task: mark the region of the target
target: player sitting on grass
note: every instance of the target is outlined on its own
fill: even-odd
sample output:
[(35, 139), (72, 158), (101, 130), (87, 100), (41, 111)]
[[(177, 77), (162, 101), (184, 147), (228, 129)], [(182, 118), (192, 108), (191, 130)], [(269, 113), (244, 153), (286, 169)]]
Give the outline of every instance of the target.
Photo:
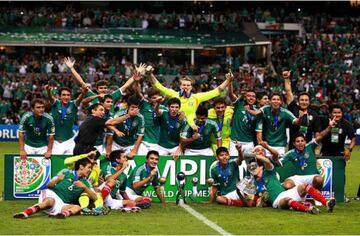
[(286, 191), (276, 176), (276, 172), (273, 165), (270, 160), (263, 155), (256, 155), (256, 157), (250, 160), (248, 165), (248, 169), (251, 174), (255, 177), (255, 183), (256, 183), (258, 192), (263, 192), (265, 189), (269, 195), (269, 200), (273, 207), (274, 208), (286, 209), (291, 208), (297, 211), (308, 212), (308, 213), (317, 214), (320, 212), (319, 209), (311, 205), (304, 203), (304, 197), (308, 194), (321, 203), (326, 206), (329, 212), (332, 212), (335, 205), (335, 199), (333, 198), (327, 201), (320, 191), (308, 184), (301, 184), (290, 189)]
[(50, 216), (54, 216), (57, 218), (65, 218), (80, 212), (81, 208), (76, 204), (81, 193), (86, 192), (89, 196), (91, 200), (95, 201), (97, 197), (96, 193), (91, 190), (91, 184), (86, 180), (90, 173), (92, 164), (89, 159), (85, 158), (77, 161), (75, 165), (74, 171), (66, 169), (63, 170), (47, 184), (48, 188), (41, 191), (39, 198), (39, 203), (30, 207), (19, 213), (17, 213), (12, 217), (23, 219), (28, 218), (29, 216), (42, 210)]
[[(127, 182), (127, 175), (123, 172), (128, 166), (127, 158), (124, 150), (116, 150), (111, 152), (110, 157), (110, 163), (106, 164), (102, 166), (102, 178), (107, 181), (102, 183), (99, 188), (100, 189), (105, 203), (105, 207), (109, 207), (115, 210), (122, 210), (128, 212), (136, 212), (140, 210), (136, 205), (135, 201), (129, 199), (125, 191)], [(117, 199), (117, 193), (119, 192), (123, 200)]]
[(157, 166), (159, 159), (159, 154), (156, 150), (152, 150), (147, 153), (146, 158), (146, 162), (142, 165), (137, 166), (131, 173), (127, 181), (126, 193), (131, 200), (135, 200), (138, 206), (142, 208), (146, 208), (150, 207), (151, 203), (151, 198), (143, 196), (142, 195), (146, 188), (151, 184), (154, 188), (157, 195), (161, 203), (164, 203), (165, 201), (164, 197), (160, 189), (159, 174)]
[(87, 153), (72, 157), (69, 157), (64, 160), (64, 165), (68, 167), (72, 171), (76, 162), (77, 161), (84, 158), (88, 158), (92, 165), (92, 170), (90, 174), (87, 179), (93, 187), (97, 195), (97, 199), (94, 203), (94, 208), (90, 210), (90, 198), (86, 192), (82, 193), (79, 198), (79, 202), (81, 209), (81, 214), (86, 215), (93, 215), (108, 214), (108, 209), (103, 207), (104, 204), (101, 191), (98, 189), (101, 170), (99, 166), (96, 161), (100, 154), (95, 147), (91, 147), (85, 151), (89, 153)]

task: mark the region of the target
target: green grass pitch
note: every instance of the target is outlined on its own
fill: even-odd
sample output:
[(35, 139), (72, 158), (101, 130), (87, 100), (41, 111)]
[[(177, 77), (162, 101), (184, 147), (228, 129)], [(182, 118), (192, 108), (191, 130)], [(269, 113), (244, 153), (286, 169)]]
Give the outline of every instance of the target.
[[(12, 218), (13, 214), (36, 202), (32, 200), (22, 200), (20, 201), (0, 201), (0, 234), (128, 234), (193, 234), (218, 234), (218, 233), (188, 213), (180, 207), (171, 202), (164, 204), (155, 204), (150, 208), (137, 213), (130, 214), (112, 211), (106, 216), (76, 216), (62, 220), (50, 219), (43, 212), (25, 220), (16, 220)], [(189, 203), (191, 207), (218, 225), (231, 234), (360, 234), (359, 220), (360, 216), (360, 201), (351, 200), (351, 202), (338, 204), (332, 214), (326, 212), (325, 207), (319, 207), (322, 211), (320, 215), (310, 215), (298, 212), (277, 210), (270, 208), (264, 208), (260, 209), (250, 208), (228, 207), (215, 204), (210, 205), (205, 203)], [(346, 172), (346, 192), (350, 197), (355, 196), (360, 182), (360, 148), (356, 147), (352, 155), (352, 159), (347, 163)], [(4, 153), (18, 153), (18, 143), (0, 143), (0, 191), (3, 192), (4, 186)]]

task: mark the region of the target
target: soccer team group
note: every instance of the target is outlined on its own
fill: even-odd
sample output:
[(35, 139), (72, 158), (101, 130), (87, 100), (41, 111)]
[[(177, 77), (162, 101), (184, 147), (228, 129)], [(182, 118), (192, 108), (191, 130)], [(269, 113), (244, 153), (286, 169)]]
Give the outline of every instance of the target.
[[(77, 214), (92, 215), (107, 214), (110, 209), (131, 212), (136, 212), (143, 208), (150, 208), (152, 199), (142, 195), (146, 188), (152, 185), (161, 203), (166, 202), (161, 186), (167, 180), (161, 177), (157, 167), (161, 155), (172, 155), (175, 162), (182, 155), (193, 155), (215, 156), (217, 160), (209, 169), (210, 202), (216, 202), (220, 204), (242, 206), (271, 206), (275, 208), (296, 210), (316, 214), (320, 212), (316, 206), (306, 201), (304, 197), (308, 194), (332, 212), (335, 205), (335, 199), (326, 199), (320, 191), (323, 185), (323, 179), (319, 174), (316, 165), (316, 148), (321, 142), (321, 153), (325, 156), (344, 156), (345, 161), (349, 159), (355, 143), (354, 129), (349, 122), (344, 119), (342, 107), (335, 104), (329, 108), (329, 117), (322, 117), (310, 108), (310, 95), (304, 92), (294, 96), (291, 88), (290, 71), (283, 71), (287, 109), (283, 104), (283, 95), (276, 92), (269, 94), (256, 92), (250, 89), (238, 95), (233, 92), (233, 81), (234, 75), (230, 72), (226, 74), (224, 82), (211, 91), (200, 93), (192, 93), (192, 79), (186, 76), (180, 80), (180, 92), (166, 87), (159, 82), (153, 72), (155, 68), (142, 64), (135, 66), (132, 77), (121, 87), (109, 94), (107, 81), (99, 80), (96, 84), (96, 92), (91, 90), (74, 68), (75, 61), (65, 57), (65, 63), (81, 87), (81, 93), (74, 101), (71, 96), (71, 88), (62, 87), (55, 97), (51, 86), (45, 85), (51, 107), (49, 113), (44, 112), (48, 103), (42, 99), (34, 99), (31, 103), (31, 111), (23, 115), (19, 128), (20, 156), (24, 162), (30, 154), (44, 155), (46, 159), (54, 155), (72, 155), (64, 160), (66, 168), (48, 182), (48, 188), (41, 191), (38, 203), (13, 216), (22, 219), (42, 210), (52, 217), (63, 218)], [(296, 168), (296, 175), (289, 177), (281, 184), (273, 167), (282, 165), (290, 161)], [(78, 135), (74, 137), (73, 129), (79, 105), (88, 110), (88, 116), (80, 126)], [(139, 165), (127, 175), (123, 172), (128, 166), (128, 160), (136, 155), (146, 155), (145, 163)], [(249, 176), (239, 180), (239, 166), (245, 161)], [(143, 96), (139, 80), (148, 79), (152, 85)], [(121, 97), (126, 97), (126, 105), (115, 110), (115, 105)], [(233, 103), (229, 107), (222, 95), (226, 89)], [(212, 108), (208, 109), (200, 103), (211, 101)], [(351, 139), (350, 147), (345, 149), (345, 138)], [(290, 142), (287, 141), (286, 128), (290, 128)], [(106, 156), (106, 161), (98, 162), (100, 154)]]

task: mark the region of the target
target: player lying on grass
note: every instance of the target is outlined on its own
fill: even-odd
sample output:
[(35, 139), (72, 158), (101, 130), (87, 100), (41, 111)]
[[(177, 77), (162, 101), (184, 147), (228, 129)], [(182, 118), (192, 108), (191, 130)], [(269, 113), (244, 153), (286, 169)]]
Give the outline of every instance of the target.
[(215, 196), (218, 191), (219, 195), (216, 198), (216, 202), (220, 204), (228, 205), (243, 206), (260, 206), (263, 199), (256, 196), (256, 189), (253, 178), (244, 178), (243, 180), (239, 180), (239, 165), (241, 165), (243, 158), (242, 146), (240, 143), (236, 143), (236, 148), (238, 151), (238, 158), (236, 159), (230, 160), (230, 155), (228, 149), (224, 147), (219, 147), (216, 151), (218, 161), (213, 164), (210, 168), (210, 176), (214, 181), (211, 189), (210, 196), (210, 203), (212, 203)]
[(314, 206), (308, 204), (304, 202), (306, 193), (308, 194), (321, 203), (326, 206), (329, 212), (332, 212), (335, 205), (335, 199), (333, 198), (327, 201), (320, 191), (308, 184), (301, 184), (290, 189), (286, 191), (276, 176), (276, 172), (273, 165), (270, 160), (263, 155), (256, 155), (256, 157), (250, 160), (248, 165), (248, 169), (251, 174), (255, 179), (255, 183), (257, 187), (257, 191), (260, 192), (267, 191), (269, 195), (269, 200), (274, 208), (287, 209), (291, 208), (297, 211), (307, 212), (313, 214), (317, 214), (321, 211)]
[(50, 216), (54, 216), (57, 218), (65, 218), (79, 213), (81, 209), (79, 205), (76, 204), (81, 193), (86, 192), (89, 196), (91, 200), (96, 201), (97, 197), (96, 193), (91, 190), (91, 184), (86, 180), (90, 173), (92, 164), (89, 159), (85, 158), (75, 162), (74, 171), (67, 169), (62, 170), (58, 175), (48, 182), (48, 188), (41, 191), (39, 198), (39, 203), (32, 206), (19, 213), (17, 213), (12, 217), (23, 219), (28, 218), (29, 216), (42, 210)]
[(144, 204), (143, 208), (148, 208), (151, 204), (151, 198), (143, 196), (142, 195), (146, 188), (150, 185), (154, 187), (156, 194), (162, 204), (165, 202), (165, 197), (162, 193), (160, 189), (161, 186), (159, 180), (159, 172), (157, 166), (159, 159), (159, 154), (156, 150), (152, 150), (147, 153), (146, 158), (146, 162), (142, 165), (138, 165), (131, 173), (127, 181), (126, 193), (130, 199), (136, 201), (137, 204)]
[[(127, 158), (124, 150), (116, 150), (111, 152), (110, 157), (110, 162), (102, 166), (102, 178), (106, 181), (101, 184), (99, 188), (101, 191), (104, 202), (105, 207), (109, 207), (115, 210), (122, 210), (128, 212), (137, 212), (141, 209), (136, 206), (135, 200), (130, 200), (126, 193), (127, 175), (123, 172), (128, 166)], [(118, 194), (122, 195), (120, 200)], [(142, 207), (142, 205), (138, 205)]]

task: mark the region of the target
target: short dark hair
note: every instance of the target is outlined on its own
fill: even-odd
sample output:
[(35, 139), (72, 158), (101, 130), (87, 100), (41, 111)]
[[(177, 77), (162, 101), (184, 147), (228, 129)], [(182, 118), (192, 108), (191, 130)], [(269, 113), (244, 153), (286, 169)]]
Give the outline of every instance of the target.
[(110, 99), (113, 100), (113, 98), (110, 94), (106, 94), (101, 100), (101, 103), (104, 103), (106, 99)]
[(147, 93), (149, 100), (152, 96), (156, 95), (160, 95), (160, 91), (157, 89), (153, 88), (149, 88), (147, 92)]
[(307, 92), (302, 92), (298, 94), (298, 99), (299, 101), (300, 97), (305, 95), (306, 97), (307, 95), (310, 101), (310, 94)]
[(256, 98), (259, 100), (263, 98), (264, 96), (268, 96), (267, 92), (263, 91), (259, 92), (256, 93)]
[(339, 104), (335, 103), (333, 104), (329, 107), (329, 112), (332, 113), (334, 109), (340, 109), (343, 114), (343, 106)]
[(248, 89), (247, 88), (246, 93), (251, 92), (256, 94), (256, 91), (253, 89)]
[(89, 159), (87, 158), (83, 158), (75, 162), (75, 166), (74, 168), (76, 171), (79, 170), (80, 166), (84, 166), (85, 167), (86, 165), (91, 163)]
[(208, 117), (208, 110), (203, 106), (199, 106), (196, 111), (196, 116), (204, 116)]
[(100, 80), (96, 82), (95, 88), (98, 88), (100, 86), (109, 86), (109, 82), (105, 80)]
[(91, 116), (92, 113), (92, 110), (95, 110), (100, 106), (104, 107), (103, 104), (99, 103), (97, 103), (92, 105), (88, 108), (88, 112)]
[(216, 149), (216, 156), (218, 156), (223, 152), (227, 152), (225, 153), (229, 154), (229, 152), (227, 148), (225, 147), (220, 147)]
[(298, 132), (294, 134), (293, 137), (293, 142), (295, 142), (296, 138), (301, 137), (303, 137), (306, 141), (306, 139), (305, 135), (301, 132)]
[(71, 89), (67, 87), (61, 87), (59, 91), (59, 95), (61, 95), (62, 91), (68, 91), (71, 95)]
[(34, 108), (35, 106), (35, 104), (40, 104), (45, 106), (45, 101), (43, 99), (39, 98), (34, 98), (33, 100), (32, 98), (31, 104), (31, 108)]
[(133, 95), (129, 97), (128, 96), (127, 103), (128, 107), (131, 107), (129, 106), (134, 105), (139, 106), (140, 104), (140, 99), (137, 95)]
[(273, 92), (270, 96), (270, 100), (275, 96), (279, 96), (282, 101), (283, 99), (282, 95), (278, 92)]
[(180, 108), (181, 106), (181, 101), (177, 98), (170, 98), (168, 101), (168, 106), (172, 105), (173, 104), (178, 104)]
[(150, 155), (153, 155), (151, 154), (158, 156), (159, 157), (160, 156), (158, 151), (154, 150), (150, 150), (150, 152), (149, 150), (146, 156), (146, 159), (148, 159)]
[(117, 150), (115, 150), (110, 153), (109, 159), (111, 164), (113, 165), (112, 163), (116, 162), (116, 159), (118, 159), (122, 153), (125, 153), (125, 150), (121, 149)]
[(213, 105), (215, 108), (216, 104), (217, 104), (221, 103), (219, 104), (225, 104), (226, 105), (225, 99), (221, 97), (218, 97), (213, 100)]

